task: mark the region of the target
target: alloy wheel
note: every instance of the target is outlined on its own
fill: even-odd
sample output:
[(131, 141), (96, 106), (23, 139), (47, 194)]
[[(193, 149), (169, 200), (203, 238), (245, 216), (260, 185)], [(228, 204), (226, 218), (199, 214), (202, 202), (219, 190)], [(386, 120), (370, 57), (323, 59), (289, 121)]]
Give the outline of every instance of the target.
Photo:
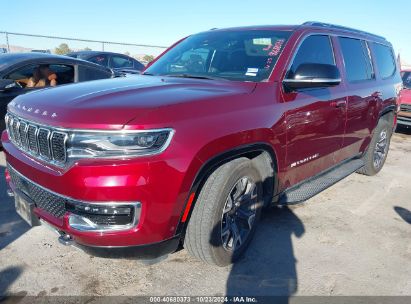
[(383, 163), (387, 153), (388, 147), (388, 141), (387, 130), (382, 130), (379, 135), (375, 148), (374, 153), (374, 160), (373, 162), (376, 169), (380, 168), (380, 167)]
[(239, 179), (231, 190), (227, 198), (222, 212), (221, 231), (221, 239), (223, 247), (225, 250), (234, 252), (242, 246), (247, 241), (253, 226), (256, 213), (256, 208), (258, 201), (258, 192), (256, 183), (249, 177), (243, 177)]

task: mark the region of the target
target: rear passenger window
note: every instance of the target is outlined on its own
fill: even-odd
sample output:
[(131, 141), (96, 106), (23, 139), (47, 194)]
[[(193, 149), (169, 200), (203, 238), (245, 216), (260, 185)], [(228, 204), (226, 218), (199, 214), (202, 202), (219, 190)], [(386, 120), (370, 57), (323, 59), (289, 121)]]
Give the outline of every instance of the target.
[(334, 65), (335, 63), (334, 56), (329, 36), (323, 35), (313, 35), (307, 37), (302, 43), (299, 48), (294, 59), (287, 77), (292, 78), (294, 74), (298, 67), (302, 64), (308, 64), (313, 63)]
[(395, 73), (396, 69), (396, 66), (393, 53), (391, 48), (387, 46), (381, 44), (375, 43), (373, 43), (373, 49), (378, 70), (382, 78), (387, 78), (391, 76)]
[(340, 37), (339, 40), (343, 56), (347, 79), (351, 82), (374, 79), (374, 74), (373, 67), (371, 61), (369, 49), (367, 45), (364, 41), (356, 39), (350, 38), (346, 38)]

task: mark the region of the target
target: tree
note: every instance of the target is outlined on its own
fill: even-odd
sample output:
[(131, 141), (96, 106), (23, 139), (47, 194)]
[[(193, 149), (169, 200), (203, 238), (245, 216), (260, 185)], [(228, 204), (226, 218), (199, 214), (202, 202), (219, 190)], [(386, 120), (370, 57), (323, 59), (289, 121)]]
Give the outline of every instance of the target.
[(63, 55), (71, 52), (72, 51), (69, 47), (68, 44), (64, 43), (61, 44), (57, 47), (56, 47), (54, 51), (56, 54)]
[(154, 60), (154, 56), (152, 55), (144, 55), (143, 60), (147, 62), (150, 62)]

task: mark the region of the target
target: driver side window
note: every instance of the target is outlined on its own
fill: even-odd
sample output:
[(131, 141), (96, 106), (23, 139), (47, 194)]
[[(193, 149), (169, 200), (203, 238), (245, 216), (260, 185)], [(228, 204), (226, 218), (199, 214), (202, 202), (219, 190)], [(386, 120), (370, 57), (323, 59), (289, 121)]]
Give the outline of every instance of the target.
[(290, 69), (288, 72), (287, 78), (293, 78), (294, 75), (298, 67), (302, 64), (324, 64), (335, 65), (334, 55), (331, 43), (329, 36), (325, 35), (311, 35), (304, 39), (304, 40), (298, 49)]
[(14, 81), (18, 84), (25, 89), (30, 89), (46, 87), (51, 86), (55, 86), (63, 84), (74, 83), (74, 67), (70, 65), (52, 64), (38, 64), (36, 65), (29, 65), (15, 70), (5, 77), (3, 79), (9, 79)]
[(39, 65), (32, 65), (30, 66), (26, 66), (22, 68), (18, 69), (14, 71), (10, 74), (7, 76), (3, 78), (5, 79), (9, 79), (14, 81), (24, 88), (26, 88), (28, 83), (34, 72), (38, 66)]

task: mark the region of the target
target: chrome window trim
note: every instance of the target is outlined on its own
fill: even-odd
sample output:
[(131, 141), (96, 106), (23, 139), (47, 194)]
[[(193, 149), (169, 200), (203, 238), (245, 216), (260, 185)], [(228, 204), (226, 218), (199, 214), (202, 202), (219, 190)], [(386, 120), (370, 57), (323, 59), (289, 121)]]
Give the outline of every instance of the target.
[(325, 82), (334, 83), (339, 83), (341, 82), (341, 78), (334, 79), (324, 78), (316, 78), (314, 79), (284, 79), (284, 81), (282, 82), (289, 83), (321, 83)]

